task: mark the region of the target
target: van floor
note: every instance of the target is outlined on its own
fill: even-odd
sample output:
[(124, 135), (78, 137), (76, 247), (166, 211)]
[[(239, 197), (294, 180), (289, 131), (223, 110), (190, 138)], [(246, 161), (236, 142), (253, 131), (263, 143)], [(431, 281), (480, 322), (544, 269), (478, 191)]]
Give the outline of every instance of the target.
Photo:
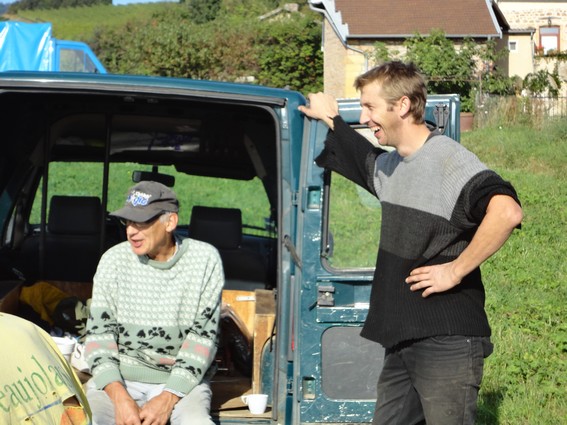
[(233, 376), (218, 374), (211, 380), (211, 387), (213, 395), (211, 405), (211, 417), (216, 418), (271, 418), (271, 410), (269, 406), (264, 414), (260, 415), (252, 415), (249, 411), (246, 405), (241, 401), (241, 395), (252, 394), (250, 378), (238, 375)]

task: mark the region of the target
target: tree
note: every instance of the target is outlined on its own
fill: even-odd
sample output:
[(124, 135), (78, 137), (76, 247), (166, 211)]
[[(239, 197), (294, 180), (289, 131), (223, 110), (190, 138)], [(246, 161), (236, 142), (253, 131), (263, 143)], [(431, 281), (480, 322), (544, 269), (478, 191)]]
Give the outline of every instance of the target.
[(471, 91), (477, 79), (475, 57), (477, 50), (472, 40), (466, 38), (460, 48), (456, 48), (454, 42), (446, 38), (443, 30), (432, 30), (429, 36), (425, 36), (418, 34), (406, 40), (404, 44), (406, 48), (406, 59), (415, 63), (418, 67), (427, 77), (428, 90), (432, 93), (455, 93), (460, 94), (463, 110), (470, 109), (472, 105), (472, 99), (474, 95)]
[[(461, 111), (474, 111), (477, 94), (485, 93), (498, 94), (512, 94), (514, 90), (514, 80), (502, 74), (494, 65), (501, 58), (508, 53), (505, 49), (498, 51), (495, 41), (490, 40), (483, 45), (477, 45), (471, 38), (465, 38), (459, 47), (451, 40), (447, 39), (443, 31), (435, 28), (429, 35), (425, 36), (418, 33), (404, 42), (406, 53), (400, 60), (414, 62), (426, 77), (428, 90), (431, 93), (443, 94), (456, 93), (461, 97)], [(391, 51), (387, 49), (383, 43), (377, 43), (375, 47), (375, 58), (379, 61), (389, 60)]]
[(287, 19), (280, 21), (266, 23), (262, 28), (259, 49), (259, 64), (258, 83), (276, 87), (285, 87), (306, 93), (320, 91), (323, 85), (323, 56), (319, 46), (321, 41), (320, 24), (309, 15), (296, 19)]
[(9, 13), (16, 14), (18, 10), (54, 9), (73, 7), (80, 7), (91, 6), (99, 4), (111, 5), (113, 0), (20, 0), (11, 4), (8, 9)]
[(531, 95), (538, 96), (542, 96), (547, 95), (554, 98), (557, 98), (562, 84), (556, 68), (552, 74), (545, 70), (541, 70), (537, 72), (528, 74), (523, 81), (523, 88), (528, 91)]

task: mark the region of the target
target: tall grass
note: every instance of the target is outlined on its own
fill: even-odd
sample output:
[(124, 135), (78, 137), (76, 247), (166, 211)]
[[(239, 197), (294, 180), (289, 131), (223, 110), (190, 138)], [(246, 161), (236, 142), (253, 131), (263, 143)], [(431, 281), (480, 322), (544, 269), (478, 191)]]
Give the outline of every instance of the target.
[(567, 416), (567, 325), (567, 197), (567, 120), (548, 121), (535, 126), (493, 127), (462, 134), (462, 143), (481, 158), (489, 166), (514, 184), (522, 202), (525, 217), (520, 231), (516, 231), (504, 247), (483, 265), (482, 269), (487, 293), (487, 308), (492, 327), (495, 352), (486, 362), (485, 377), (481, 390), (479, 424), (552, 425), (564, 423)]
[(556, 98), (546, 97), (502, 96), (493, 96), (484, 98), (481, 104), (476, 105), (477, 109), (474, 121), (477, 128), (489, 127), (490, 128), (502, 126), (531, 126), (539, 129), (548, 124), (550, 119), (554, 119), (558, 120), (567, 118), (567, 97), (560, 97)]

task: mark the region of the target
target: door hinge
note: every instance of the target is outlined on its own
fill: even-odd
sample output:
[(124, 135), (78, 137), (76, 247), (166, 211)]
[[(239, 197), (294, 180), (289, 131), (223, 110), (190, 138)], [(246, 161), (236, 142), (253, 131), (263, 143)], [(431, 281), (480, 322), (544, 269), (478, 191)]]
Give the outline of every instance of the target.
[(293, 394), (293, 384), (294, 382), (292, 377), (289, 377), (287, 380), (287, 392), (289, 395)]
[(299, 203), (299, 192), (292, 192), (291, 195), (291, 202), (293, 206), (297, 206)]

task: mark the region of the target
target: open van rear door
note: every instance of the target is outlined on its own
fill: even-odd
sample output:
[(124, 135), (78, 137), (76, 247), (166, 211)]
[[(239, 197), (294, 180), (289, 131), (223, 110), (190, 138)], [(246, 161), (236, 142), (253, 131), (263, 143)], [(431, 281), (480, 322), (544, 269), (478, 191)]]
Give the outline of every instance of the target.
[[(296, 274), (294, 336), (293, 423), (360, 423), (371, 422), (375, 406), (377, 380), (382, 368), (384, 351), (382, 346), (362, 338), (359, 334), (366, 317), (379, 240), (381, 214), (379, 201), (364, 190), (341, 176), (318, 167), (314, 161), (323, 148), (328, 129), (322, 122), (306, 120), (301, 169), (297, 237), (297, 251), (302, 263)], [(435, 95), (428, 98), (426, 120), (447, 135), (459, 141), (459, 101), (456, 95)], [(360, 108), (358, 100), (339, 101), (341, 117), (359, 131), (371, 133), (359, 124)], [(375, 142), (372, 135), (368, 134), (369, 140)]]

